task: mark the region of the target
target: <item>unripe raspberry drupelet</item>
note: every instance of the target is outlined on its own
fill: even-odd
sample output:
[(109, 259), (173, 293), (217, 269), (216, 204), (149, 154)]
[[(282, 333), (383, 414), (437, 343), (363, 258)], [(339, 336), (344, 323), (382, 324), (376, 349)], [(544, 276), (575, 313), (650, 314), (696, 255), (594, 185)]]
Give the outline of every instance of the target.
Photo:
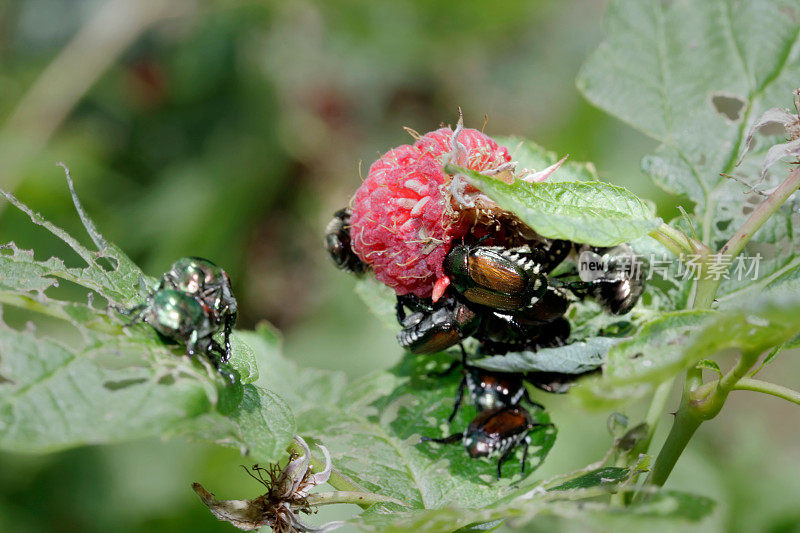
[(452, 163), (480, 172), (500, 169), (511, 162), (509, 151), (478, 130), (457, 128), (458, 135), (455, 143), (453, 130), (445, 127), (422, 136), (412, 145), (403, 145), (387, 152), (371, 166), (368, 175), (354, 196), (350, 229), (354, 252), (373, 269), (378, 280), (391, 287), (400, 295), (412, 293), (421, 297), (430, 297), (437, 281), (444, 278), (442, 263), (454, 239), (462, 238), (471, 230), (471, 222), (462, 215), (465, 207), (464, 194), (476, 190), (463, 183), (453, 183), (452, 178), (444, 172), (443, 165), (452, 158)]

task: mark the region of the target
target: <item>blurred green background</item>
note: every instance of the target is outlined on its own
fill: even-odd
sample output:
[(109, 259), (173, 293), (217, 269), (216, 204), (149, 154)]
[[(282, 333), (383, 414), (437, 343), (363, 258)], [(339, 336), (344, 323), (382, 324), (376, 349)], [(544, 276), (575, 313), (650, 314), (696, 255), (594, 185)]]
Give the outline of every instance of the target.
[[(430, 1), (266, 2), (167, 0), (29, 0), (0, 2), (0, 184), (67, 230), (82, 232), (56, 161), (68, 164), (83, 202), (107, 238), (116, 242), (151, 274), (158, 275), (177, 257), (193, 254), (210, 258), (230, 271), (242, 310), (240, 328), (268, 319), (284, 331), (286, 354), (301, 364), (341, 370), (354, 377), (389, 366), (401, 356), (392, 332), (383, 328), (352, 292), (354, 281), (331, 265), (321, 244), (324, 225), (335, 210), (346, 204), (376, 155), (409, 139), (402, 126), (424, 132), (457, 120), (457, 106), (463, 109), (467, 126), (480, 128), (487, 116), (486, 133), (526, 136), (572, 159), (593, 161), (604, 177), (658, 203), (662, 217), (675, 216), (675, 201), (654, 188), (639, 170), (639, 159), (654, 147), (652, 142), (585, 103), (572, 82), (582, 62), (602, 38), (603, 1)], [(118, 446), (86, 448), (45, 456), (0, 455), (0, 531), (26, 532), (233, 531), (231, 526), (215, 521), (189, 488), (198, 480), (221, 497), (254, 497), (260, 488), (238, 468), (245, 461), (231, 450), (180, 442), (147, 441)], [(720, 418), (704, 425), (667, 485), (715, 497), (721, 506), (698, 531), (795, 531), (800, 521), (800, 430), (790, 404), (738, 392)], [(560, 427), (559, 442), (538, 474), (545, 476), (577, 468), (598, 459), (610, 444), (604, 413), (578, 412), (565, 397), (543, 399)], [(41, 258), (66, 252), (17, 212), (0, 203), (0, 239), (41, 251)], [(788, 385), (800, 379), (800, 365), (788, 355), (765, 373)], [(538, 530), (581, 529), (578, 525), (543, 519), (531, 526)], [(352, 515), (353, 509), (343, 507), (323, 510), (314, 522)], [(628, 413), (634, 419), (641, 409), (633, 405)]]

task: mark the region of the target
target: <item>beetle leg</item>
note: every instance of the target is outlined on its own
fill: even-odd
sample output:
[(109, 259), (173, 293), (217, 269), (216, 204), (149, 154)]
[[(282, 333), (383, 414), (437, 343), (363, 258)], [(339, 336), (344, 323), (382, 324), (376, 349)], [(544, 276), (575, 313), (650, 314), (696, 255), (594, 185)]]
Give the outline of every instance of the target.
[(396, 301), (395, 312), (396, 310), (396, 316), (398, 323), (402, 325), (406, 318), (405, 307), (399, 296)]
[(438, 372), (431, 372), (430, 375), (434, 377), (443, 377), (447, 376), (453, 372), (457, 368), (462, 365), (460, 361), (453, 361), (445, 370)]
[(230, 359), (231, 351), (230, 335), (232, 331), (233, 325), (236, 320), (236, 313), (226, 315), (224, 329), (224, 350), (222, 360), (222, 362), (226, 362)]
[(452, 413), (450, 415), (448, 418), (448, 423), (451, 423), (455, 417), (462, 403), (467, 379), (465, 374), (460, 381)]
[(224, 356), (225, 353), (222, 346), (217, 341), (210, 337), (209, 344), (209, 349), (207, 352), (208, 359), (212, 364), (217, 372), (226, 379), (227, 379), (230, 384), (235, 384), (235, 376), (231, 373), (221, 368), (222, 364), (227, 362), (227, 360)]
[(530, 396), (529, 392), (527, 388), (524, 388), (523, 397), (524, 400), (530, 405), (543, 411), (545, 409), (543, 405), (533, 400)]
[(526, 436), (523, 441), (523, 455), (521, 465), (521, 474), (525, 475), (524, 474), (527, 458), (529, 448), (531, 440), (530, 436)]
[(146, 311), (149, 306), (149, 302), (146, 302), (131, 308), (126, 308), (111, 304), (110, 307), (122, 315), (130, 318), (130, 322), (126, 326), (130, 326), (140, 321), (143, 321), (143, 317)]
[(501, 469), (502, 465), (515, 450), (515, 446), (512, 445), (504, 452), (498, 460), (497, 467), (497, 479), (500, 479), (502, 477), (502, 473)]
[(459, 442), (463, 439), (463, 433), (454, 433), (454, 434), (441, 438), (421, 437), (419, 442), (433, 442), (443, 444), (449, 444)]
[(589, 294), (595, 282), (589, 282), (577, 280), (566, 281), (556, 278), (551, 278), (550, 281), (551, 286), (565, 289), (572, 293), (576, 297), (580, 299), (586, 298)]
[(221, 362), (225, 362), (223, 358), (225, 352), (223, 346), (213, 338), (209, 338), (209, 349), (207, 354), (210, 360), (214, 363), (216, 368)]

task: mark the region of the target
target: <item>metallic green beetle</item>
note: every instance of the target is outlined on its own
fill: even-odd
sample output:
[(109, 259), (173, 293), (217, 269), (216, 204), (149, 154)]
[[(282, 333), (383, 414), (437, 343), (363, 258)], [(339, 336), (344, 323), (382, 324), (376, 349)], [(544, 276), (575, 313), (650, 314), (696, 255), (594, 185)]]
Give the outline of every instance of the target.
[(170, 289), (159, 289), (148, 295), (145, 302), (131, 309), (119, 311), (132, 317), (131, 324), (142, 321), (154, 328), (164, 339), (186, 345), (187, 354), (191, 357), (199, 353), (206, 355), (220, 374), (232, 383), (235, 379), (233, 375), (220, 369), (224, 354), (223, 348), (212, 338), (221, 328), (211, 320), (207, 309), (201, 301), (186, 292)]
[(237, 301), (233, 295), (230, 279), (226, 271), (209, 260), (196, 257), (184, 257), (174, 262), (169, 271), (163, 275), (157, 290), (170, 289), (182, 292), (198, 300), (207, 310), (208, 318), (218, 329), (223, 329), (224, 345), (223, 363), (229, 359), (231, 351), (230, 334), (236, 322), (238, 311)]

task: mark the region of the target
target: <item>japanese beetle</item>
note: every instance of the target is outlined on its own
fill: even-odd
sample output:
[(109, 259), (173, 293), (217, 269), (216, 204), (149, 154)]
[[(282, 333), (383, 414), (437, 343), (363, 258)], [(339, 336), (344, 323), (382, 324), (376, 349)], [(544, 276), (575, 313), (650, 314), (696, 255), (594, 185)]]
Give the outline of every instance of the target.
[(573, 300), (567, 291), (562, 288), (555, 287), (548, 285), (547, 290), (535, 304), (529, 307), (520, 310), (512, 313), (515, 319), (519, 324), (540, 325), (550, 323), (562, 317), (566, 312), (572, 300)]
[(483, 354), (492, 355), (501, 355), (511, 351), (535, 351), (541, 348), (561, 346), (565, 344), (571, 330), (569, 322), (565, 318), (560, 317), (548, 323), (539, 325), (526, 323), (520, 320), (514, 315), (506, 315), (498, 313), (491, 313), (484, 316), (480, 331), (474, 336), (481, 341)]
[[(481, 316), (467, 306), (452, 297), (447, 298), (434, 307), (415, 297), (399, 297), (397, 307), (398, 320), (403, 327), (397, 337), (399, 344), (404, 348), (416, 354), (436, 353), (455, 345), (476, 332), (481, 322)], [(405, 315), (404, 306), (409, 306), (414, 312), (410, 315)]]
[[(401, 346), (416, 354), (434, 353), (452, 347), (471, 336), (481, 343), (485, 354), (501, 354), (510, 351), (529, 350), (562, 345), (570, 335), (570, 325), (562, 316), (567, 307), (559, 295), (553, 302), (548, 293), (539, 303), (519, 314), (503, 313), (478, 306), (471, 306), (451, 295), (433, 305), (429, 300), (410, 295), (397, 297), (397, 319), (403, 328), (398, 334), (398, 341)], [(413, 310), (412, 314), (406, 316), (405, 307)]]
[(544, 272), (549, 273), (565, 260), (573, 248), (574, 243), (568, 240), (552, 239), (543, 239), (539, 242), (532, 242), (529, 246), (536, 249)]
[(644, 289), (644, 279), (634, 251), (629, 245), (625, 244), (610, 248), (582, 247), (579, 260), (581, 277), (586, 283), (585, 292), (594, 298), (603, 309), (612, 314), (624, 314), (630, 311), (638, 301)]
[(189, 356), (201, 353), (206, 355), (218, 371), (230, 381), (234, 379), (232, 375), (221, 370), (220, 365), (224, 360), (225, 351), (213, 338), (220, 328), (211, 318), (209, 310), (202, 301), (183, 291), (163, 288), (155, 291), (148, 296), (145, 302), (131, 309), (119, 311), (133, 317), (131, 323), (142, 321), (151, 326), (164, 339), (185, 345)]
[(524, 446), (523, 456), (521, 464), (521, 472), (524, 473), (530, 439), (528, 435), (529, 431), (535, 428), (542, 428), (553, 427), (553, 424), (539, 424), (534, 422), (529, 412), (518, 406), (510, 406), (483, 411), (476, 416), (463, 433), (456, 433), (444, 438), (422, 437), (420, 442), (428, 441), (446, 444), (461, 441), (471, 458), (499, 455), (497, 466), (497, 478), (501, 477), (502, 473), (501, 466), (521, 442)]
[(338, 268), (342, 270), (358, 274), (362, 273), (366, 270), (366, 266), (354, 252), (351, 245), (350, 225), (351, 211), (348, 207), (336, 212), (326, 228), (325, 244), (329, 254)]
[(224, 348), (223, 363), (229, 359), (231, 351), (230, 334), (236, 322), (238, 311), (237, 301), (233, 295), (230, 279), (226, 271), (209, 260), (196, 257), (185, 257), (175, 261), (168, 272), (163, 275), (156, 290), (171, 289), (184, 293), (199, 300), (207, 311), (209, 320), (215, 325), (223, 329), (224, 341)]
[(509, 249), (500, 247), (460, 244), (455, 244), (445, 257), (443, 265), (444, 271), (457, 291), (468, 301), (497, 310), (513, 311), (534, 305), (547, 290), (547, 279), (539, 261), (539, 254), (527, 247)]
[(476, 367), (470, 366), (463, 362), (464, 374), (459, 385), (453, 410), (447, 421), (450, 422), (454, 419), (462, 403), (465, 390), (468, 392), (475, 407), (478, 412), (504, 407), (518, 406), (522, 400), (526, 400), (531, 406), (544, 410), (543, 406), (531, 399), (525, 386), (522, 374), (493, 372)]

